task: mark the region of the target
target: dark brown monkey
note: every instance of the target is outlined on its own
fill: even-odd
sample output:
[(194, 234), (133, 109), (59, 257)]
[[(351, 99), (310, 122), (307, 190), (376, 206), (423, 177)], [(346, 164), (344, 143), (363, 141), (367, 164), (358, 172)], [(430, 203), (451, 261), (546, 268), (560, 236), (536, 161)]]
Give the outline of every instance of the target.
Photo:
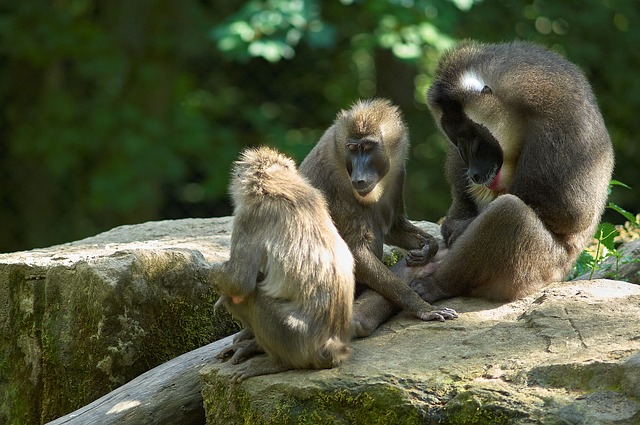
[(448, 252), (429, 275), (416, 278), (412, 284), (425, 300), (430, 302), (457, 295), (479, 296), (497, 300), (510, 301), (533, 293), (552, 282), (562, 280), (592, 236), (603, 212), (614, 161), (611, 142), (589, 83), (578, 68), (557, 54), (530, 43), (483, 44), (467, 42), (442, 56), (427, 96), (428, 104), (433, 116), (450, 143), (445, 172), (452, 189), (453, 201), (441, 229)]
[[(437, 244), (434, 238), (409, 222), (404, 211), (403, 187), (406, 161), (409, 145), (407, 130), (397, 107), (383, 99), (359, 101), (350, 109), (339, 113), (334, 123), (325, 133), (300, 166), (300, 172), (325, 195), (331, 215), (340, 234), (349, 247), (354, 257), (356, 282), (363, 284), (380, 294), (397, 306), (405, 309), (422, 320), (443, 320), (456, 317), (455, 311), (448, 309), (436, 309), (421, 299), (409, 286), (394, 275), (382, 262), (383, 242), (411, 250), (408, 262), (412, 265), (426, 263), (437, 250)], [(371, 316), (366, 303), (356, 301), (354, 316), (355, 332), (357, 336), (368, 336), (384, 319)], [(377, 297), (373, 293), (364, 294), (366, 300)], [(392, 312), (387, 306), (385, 311)]]
[(339, 235), (332, 221), (322, 194), (308, 183), (298, 172), (292, 160), (275, 150), (264, 147), (245, 150), (233, 167), (230, 191), (234, 206), (234, 222), (229, 259), (221, 270), (212, 276), (214, 284), (222, 295), (218, 303), (224, 303), (233, 315), (244, 324), (245, 330), (239, 334), (231, 347), (221, 352), (219, 357), (238, 364), (254, 354), (264, 351), (268, 356), (255, 357), (237, 366), (232, 377), (235, 382), (257, 375), (276, 373), (294, 368), (331, 368), (349, 356), (350, 350), (352, 310), (354, 291), (354, 262), (348, 247)]

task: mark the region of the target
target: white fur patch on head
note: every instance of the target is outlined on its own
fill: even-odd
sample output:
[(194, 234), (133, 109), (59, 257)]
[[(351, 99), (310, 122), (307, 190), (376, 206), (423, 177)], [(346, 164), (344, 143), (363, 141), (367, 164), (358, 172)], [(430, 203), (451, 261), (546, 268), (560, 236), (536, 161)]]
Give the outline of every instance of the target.
[(482, 91), (486, 84), (478, 74), (473, 71), (467, 71), (462, 74), (460, 81), (461, 86), (465, 89), (478, 92)]

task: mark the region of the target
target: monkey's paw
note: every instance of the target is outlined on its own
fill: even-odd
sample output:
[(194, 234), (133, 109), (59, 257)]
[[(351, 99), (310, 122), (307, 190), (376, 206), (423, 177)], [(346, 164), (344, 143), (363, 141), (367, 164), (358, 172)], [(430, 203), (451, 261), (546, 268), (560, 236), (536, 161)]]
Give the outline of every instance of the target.
[(407, 266), (412, 267), (422, 266), (427, 264), (434, 257), (438, 251), (438, 246), (437, 241), (433, 238), (427, 238), (421, 235), (417, 235), (421, 241), (422, 245), (422, 248), (410, 250), (407, 254), (405, 258)]
[(258, 344), (254, 337), (250, 339), (246, 339), (235, 342), (231, 345), (220, 351), (216, 356), (219, 359), (224, 362), (230, 359), (230, 364), (237, 364), (243, 362), (259, 353), (263, 353), (264, 351)]
[(442, 321), (455, 319), (459, 316), (456, 311), (452, 309), (444, 307), (444, 308), (433, 306), (434, 310), (426, 311), (420, 311), (416, 313), (417, 317), (424, 321)]

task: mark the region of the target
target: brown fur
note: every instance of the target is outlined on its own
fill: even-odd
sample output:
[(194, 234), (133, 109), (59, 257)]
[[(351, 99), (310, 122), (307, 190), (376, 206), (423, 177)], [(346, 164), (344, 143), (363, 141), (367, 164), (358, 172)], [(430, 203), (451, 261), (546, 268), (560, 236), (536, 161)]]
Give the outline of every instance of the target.
[[(453, 317), (455, 313), (447, 309), (436, 311), (409, 288), (406, 284), (393, 275), (381, 261), (383, 242), (414, 250), (414, 254), (427, 260), (438, 250), (435, 239), (409, 222), (404, 211), (403, 187), (405, 172), (405, 163), (409, 146), (407, 130), (397, 107), (383, 99), (359, 101), (350, 109), (339, 113), (336, 120), (301, 164), (300, 172), (325, 195), (333, 219), (340, 234), (346, 242), (354, 256), (356, 281), (376, 291), (397, 306), (405, 309), (423, 320), (442, 320)], [(378, 172), (374, 189), (365, 196), (360, 195), (352, 184), (350, 173), (347, 164), (350, 159), (346, 144), (368, 140), (376, 146), (372, 152), (370, 171)], [(363, 336), (370, 334), (385, 318), (381, 317), (371, 318), (369, 313), (377, 313), (356, 301), (355, 320), (356, 335)], [(390, 315), (394, 309), (386, 308)]]
[(241, 365), (234, 375), (234, 379), (241, 380), (254, 375), (277, 372), (292, 368), (329, 368), (337, 365), (350, 354), (352, 304), (354, 294), (353, 259), (347, 246), (340, 237), (332, 221), (322, 194), (308, 183), (298, 172), (293, 161), (275, 150), (264, 147), (246, 150), (233, 166), (230, 192), (235, 206), (230, 258), (225, 265), (224, 277), (219, 279), (218, 288), (223, 295), (222, 301), (253, 335), (245, 333), (236, 341), (236, 345), (220, 354), (223, 358), (233, 355), (234, 363), (262, 349), (270, 356), (270, 360), (251, 360)]
[[(469, 295), (509, 301), (531, 294), (552, 282), (562, 280), (592, 236), (603, 212), (613, 165), (613, 153), (610, 139), (589, 84), (578, 68), (557, 54), (530, 43), (483, 44), (468, 42), (444, 55), (437, 68), (434, 82), (428, 93), (428, 103), (434, 118), (451, 142), (446, 164), (447, 176), (452, 188), (453, 202), (441, 229), (449, 252), (429, 275), (414, 280), (412, 286), (429, 302), (456, 295)], [(471, 165), (463, 159), (464, 154), (481, 157), (479, 150), (457, 151), (478, 138), (482, 147), (497, 146), (503, 159), (499, 190), (489, 190), (488, 185), (496, 175), (492, 172), (473, 181)]]

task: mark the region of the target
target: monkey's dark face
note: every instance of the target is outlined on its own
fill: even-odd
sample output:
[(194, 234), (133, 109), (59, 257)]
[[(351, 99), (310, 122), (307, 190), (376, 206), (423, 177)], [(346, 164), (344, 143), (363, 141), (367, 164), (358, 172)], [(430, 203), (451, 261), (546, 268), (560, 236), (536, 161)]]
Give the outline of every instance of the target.
[(467, 168), (467, 174), (470, 181), (475, 184), (486, 186), (493, 190), (497, 183), (495, 180), (502, 166), (503, 160), (503, 153), (497, 141), (489, 131), (485, 127), (466, 118), (466, 122), (460, 124), (457, 132), (451, 132), (457, 136), (451, 139), (456, 146), (461, 157)]
[(351, 180), (352, 187), (360, 197), (364, 198), (372, 192), (383, 177), (388, 173), (390, 166), (389, 160), (383, 151), (383, 148), (379, 142), (370, 138), (364, 138), (362, 139), (349, 139), (346, 144), (346, 167)]
[[(503, 164), (503, 152), (498, 141), (486, 127), (470, 119), (464, 112), (460, 102), (452, 98), (441, 85), (434, 87), (432, 96), (430, 100), (441, 109), (440, 124), (445, 134), (457, 149), (466, 167), (468, 179), (471, 183), (488, 187), (493, 190), (501, 189), (492, 186), (497, 186), (496, 178)], [(487, 85), (479, 92), (483, 95), (491, 95), (491, 90)]]

